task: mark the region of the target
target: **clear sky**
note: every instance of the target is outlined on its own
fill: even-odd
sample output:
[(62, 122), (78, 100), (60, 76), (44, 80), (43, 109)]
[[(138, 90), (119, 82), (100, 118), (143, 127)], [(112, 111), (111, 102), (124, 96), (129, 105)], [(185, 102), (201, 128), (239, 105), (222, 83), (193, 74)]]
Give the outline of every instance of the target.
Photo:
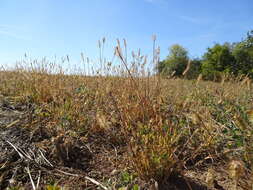
[(65, 56), (66, 54), (70, 55), (70, 59), (76, 61), (80, 60), (80, 53), (82, 52), (90, 57), (95, 61), (99, 54), (97, 41), (103, 37), (107, 40), (105, 51), (106, 57), (111, 58), (113, 53), (112, 49), (116, 44), (116, 39), (127, 39), (129, 51), (141, 48), (142, 52), (151, 56), (152, 48), (152, 42), (151, 38), (152, 34), (157, 34), (157, 43), (161, 48), (161, 58), (165, 58), (168, 53), (168, 47), (173, 44), (178, 43), (182, 45), (188, 49), (191, 57), (201, 56), (208, 46), (212, 46), (215, 42), (222, 43), (227, 41), (232, 42), (240, 41), (244, 37), (248, 31), (253, 29), (253, 0), (0, 0), (0, 64), (12, 63), (22, 58), (26, 52), (29, 57), (40, 58), (44, 56), (49, 58)]

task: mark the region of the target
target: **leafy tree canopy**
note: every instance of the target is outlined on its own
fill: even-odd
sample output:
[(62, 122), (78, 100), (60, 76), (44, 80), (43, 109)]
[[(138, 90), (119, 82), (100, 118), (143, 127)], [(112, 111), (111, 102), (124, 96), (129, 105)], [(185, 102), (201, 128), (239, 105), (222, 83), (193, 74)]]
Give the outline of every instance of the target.
[(206, 79), (217, 79), (222, 72), (229, 72), (233, 71), (233, 69), (235, 61), (234, 57), (232, 54), (232, 46), (228, 43), (226, 43), (222, 45), (220, 44), (216, 44), (212, 47), (207, 49), (207, 51), (203, 56), (202, 73)]
[(188, 51), (183, 47), (178, 44), (173, 44), (169, 49), (169, 54), (165, 60), (161, 61), (158, 65), (158, 72), (164, 75), (171, 75), (173, 72), (175, 76), (181, 76), (186, 67), (188, 62)]
[[(205, 79), (212, 80), (219, 80), (222, 74), (227, 73), (235, 75), (247, 75), (253, 78), (253, 30), (247, 33), (247, 37), (240, 42), (231, 44), (227, 43), (221, 44), (217, 43), (207, 49), (206, 53), (202, 57), (202, 59), (197, 59), (189, 60), (188, 52), (185, 48), (178, 44), (172, 45), (169, 49), (169, 54), (166, 59), (160, 62), (157, 67), (158, 72), (163, 75), (167, 75), (182, 76), (183, 72), (187, 70), (186, 78), (196, 78), (201, 72)], [(192, 64), (188, 64), (190, 60), (191, 63)]]
[(248, 31), (247, 38), (240, 42), (234, 44), (233, 55), (236, 61), (236, 63), (233, 72), (238, 75), (239, 74), (250, 75), (248, 76), (253, 77), (253, 30), (249, 32)]

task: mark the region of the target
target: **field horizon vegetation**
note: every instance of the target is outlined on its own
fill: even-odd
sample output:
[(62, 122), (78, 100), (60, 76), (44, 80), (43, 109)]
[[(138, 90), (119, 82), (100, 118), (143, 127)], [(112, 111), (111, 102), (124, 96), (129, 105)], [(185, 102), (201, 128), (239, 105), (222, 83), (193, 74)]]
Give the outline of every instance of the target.
[[(99, 42), (100, 56), (99, 69), (94, 69), (88, 58), (81, 54), (83, 65), (76, 69), (78, 72), (66, 73), (60, 65), (45, 59), (33, 60), (26, 58), (13, 69), (7, 69), (3, 66), (0, 72), (0, 116), (1, 120), (0, 139), (0, 189), (90, 189), (133, 190), (148, 189), (152, 190), (169, 189), (253, 189), (253, 110), (252, 103), (253, 97), (252, 84), (253, 62), (253, 34), (251, 30), (241, 42), (230, 44), (215, 44), (199, 59), (190, 59), (186, 49), (179, 45), (172, 46), (167, 58), (161, 61), (155, 35), (153, 38), (153, 54), (150, 61), (140, 52), (132, 52), (130, 60), (126, 40), (117, 42), (113, 59), (117, 60), (120, 64), (115, 65), (103, 57), (104, 38)], [(70, 65), (69, 56), (61, 60)]]

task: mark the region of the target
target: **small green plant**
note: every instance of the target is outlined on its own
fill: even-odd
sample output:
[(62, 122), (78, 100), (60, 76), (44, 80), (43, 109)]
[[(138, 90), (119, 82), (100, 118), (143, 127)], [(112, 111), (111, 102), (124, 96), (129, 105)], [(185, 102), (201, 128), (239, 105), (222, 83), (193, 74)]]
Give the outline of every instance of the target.
[(133, 190), (140, 190), (140, 189), (139, 185), (135, 184), (132, 189)]
[(124, 171), (121, 173), (121, 181), (124, 185), (128, 185), (128, 184), (132, 183), (133, 179), (134, 181), (135, 176), (134, 175), (129, 173), (130, 172)]
[(141, 178), (146, 179), (154, 179), (160, 182), (166, 179), (173, 174), (180, 173), (182, 169), (180, 160), (176, 156), (179, 150), (180, 145), (179, 143), (183, 134), (180, 128), (173, 127), (173, 123), (169, 123), (161, 125), (142, 125), (138, 127), (132, 139), (130, 144), (132, 153), (130, 158), (133, 164), (135, 170)]
[(62, 190), (64, 189), (56, 184), (52, 185), (48, 185), (46, 186), (46, 190)]

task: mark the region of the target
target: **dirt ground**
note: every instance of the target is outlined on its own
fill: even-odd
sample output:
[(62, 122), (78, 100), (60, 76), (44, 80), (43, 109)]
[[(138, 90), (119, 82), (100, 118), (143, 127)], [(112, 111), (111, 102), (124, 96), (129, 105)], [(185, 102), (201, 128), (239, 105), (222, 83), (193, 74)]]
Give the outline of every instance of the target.
[[(24, 189), (32, 189), (32, 183), (40, 189), (44, 189), (47, 185), (56, 183), (68, 189), (118, 189), (123, 186), (127, 189), (133, 189), (133, 185), (138, 184), (139, 189), (180, 190), (205, 190), (210, 189), (205, 182), (208, 174), (208, 165), (199, 169), (186, 169), (183, 177), (176, 176), (172, 177), (162, 184), (158, 184), (152, 180), (145, 182), (137, 177), (128, 181), (126, 185), (122, 180), (122, 171), (126, 170), (127, 161), (124, 156), (127, 152), (126, 146), (114, 144), (112, 140), (105, 134), (88, 134), (84, 139), (80, 138), (72, 131), (61, 131), (56, 128), (51, 128), (38, 121), (34, 117), (35, 105), (27, 103), (16, 103), (11, 98), (0, 96), (0, 189), (6, 189), (12, 187), (22, 187)], [(212, 189), (226, 190), (233, 189), (234, 183), (228, 176), (225, 165), (217, 165), (213, 170), (214, 182), (213, 180)], [(243, 182), (239, 182), (238, 189), (246, 189), (247, 184)]]

